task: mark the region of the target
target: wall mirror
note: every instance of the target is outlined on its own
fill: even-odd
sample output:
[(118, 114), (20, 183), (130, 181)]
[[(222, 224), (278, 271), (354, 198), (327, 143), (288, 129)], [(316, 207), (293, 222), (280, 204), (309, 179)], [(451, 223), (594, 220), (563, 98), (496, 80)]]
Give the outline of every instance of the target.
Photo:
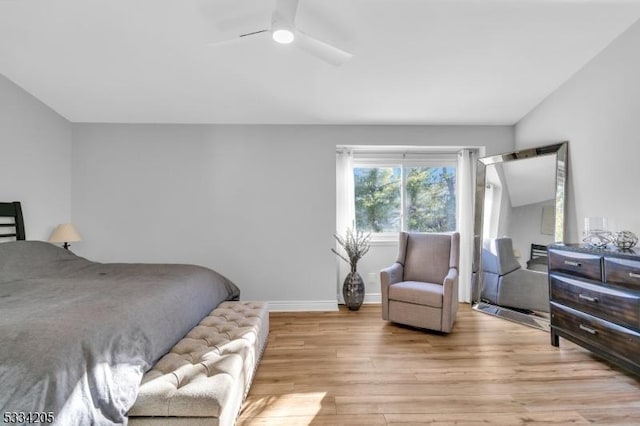
[(549, 311), (549, 292), (547, 270), (547, 244), (564, 241), (566, 171), (567, 163), (567, 142), (563, 142), (479, 159), (477, 165), (475, 206), (473, 275), (472, 284), (472, 303), (474, 309), (548, 331)]

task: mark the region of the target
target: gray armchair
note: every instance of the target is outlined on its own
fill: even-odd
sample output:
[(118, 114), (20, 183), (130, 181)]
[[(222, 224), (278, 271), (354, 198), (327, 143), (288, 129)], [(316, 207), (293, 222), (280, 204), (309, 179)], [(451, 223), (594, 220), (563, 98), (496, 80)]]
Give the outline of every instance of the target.
[(527, 310), (549, 312), (549, 294), (548, 275), (544, 272), (523, 269), (515, 257), (511, 238), (504, 237), (490, 240), (487, 248), (482, 249), (482, 262), (483, 284), (481, 299), (497, 305)]
[(445, 234), (400, 232), (398, 259), (394, 264), (380, 272), (382, 300), (382, 319), (397, 323), (449, 333), (452, 329), (458, 310), (458, 275), (459, 253), (459, 233)]

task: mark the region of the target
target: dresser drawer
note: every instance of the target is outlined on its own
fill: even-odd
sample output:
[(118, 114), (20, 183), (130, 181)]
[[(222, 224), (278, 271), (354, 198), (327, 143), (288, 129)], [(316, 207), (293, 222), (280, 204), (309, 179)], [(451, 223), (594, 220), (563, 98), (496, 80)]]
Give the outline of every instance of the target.
[(602, 279), (601, 266), (601, 256), (598, 255), (560, 250), (550, 249), (548, 253), (549, 261), (549, 272), (555, 271), (599, 281)]
[(614, 258), (604, 257), (604, 277), (605, 282), (618, 285), (624, 286), (631, 289), (636, 289), (640, 292), (640, 261), (620, 258)]
[(551, 326), (589, 345), (597, 348), (606, 353), (613, 355), (637, 366), (640, 365), (640, 334), (592, 316), (552, 302), (551, 307)]
[(631, 327), (635, 329), (640, 329), (640, 293), (624, 291), (562, 276), (552, 275), (550, 277), (550, 294), (551, 300), (620, 325)]

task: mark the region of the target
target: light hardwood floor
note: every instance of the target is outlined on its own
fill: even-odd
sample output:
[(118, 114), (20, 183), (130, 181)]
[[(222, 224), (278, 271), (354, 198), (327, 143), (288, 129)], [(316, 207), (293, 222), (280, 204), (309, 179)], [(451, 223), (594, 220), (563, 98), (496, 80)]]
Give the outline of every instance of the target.
[(561, 338), (560, 350), (551, 346), (548, 333), (473, 311), (466, 304), (462, 304), (453, 332), (448, 335), (426, 332), (385, 322), (381, 318), (379, 305), (364, 305), (357, 313), (343, 309), (330, 313), (272, 313), (269, 341), (250, 392), (243, 406), (238, 425), (473, 425), (486, 424), (513, 425), (538, 424), (574, 425), (591, 424), (640, 425), (640, 379), (594, 357), (587, 351)]

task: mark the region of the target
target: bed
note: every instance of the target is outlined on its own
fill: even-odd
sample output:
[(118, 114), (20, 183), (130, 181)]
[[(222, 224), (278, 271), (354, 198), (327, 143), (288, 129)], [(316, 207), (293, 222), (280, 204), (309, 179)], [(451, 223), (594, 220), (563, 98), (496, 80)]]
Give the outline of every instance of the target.
[(194, 265), (99, 263), (77, 256), (69, 251), (45, 242), (26, 241), (20, 203), (0, 203), (0, 216), (10, 219), (0, 224), (0, 237), (15, 239), (0, 245), (0, 411), (14, 413), (52, 413), (57, 425), (126, 424), (128, 411), (134, 403), (143, 374), (218, 305), (227, 300), (238, 300), (240, 291), (237, 286), (215, 271)]

